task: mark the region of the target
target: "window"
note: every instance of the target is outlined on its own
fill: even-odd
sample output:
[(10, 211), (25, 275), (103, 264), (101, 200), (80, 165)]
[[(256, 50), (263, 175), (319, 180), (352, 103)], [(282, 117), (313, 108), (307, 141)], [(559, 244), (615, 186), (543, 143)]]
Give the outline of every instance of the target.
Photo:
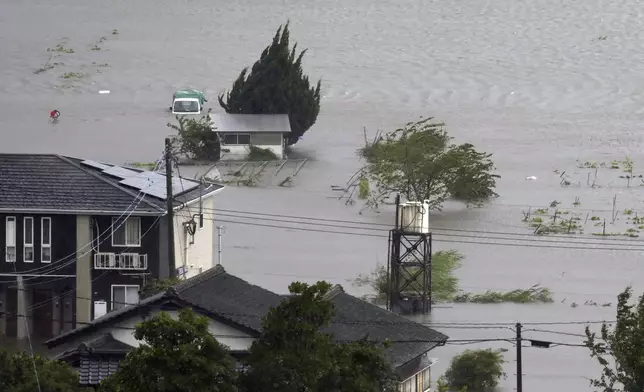
[(23, 242), (24, 248), (24, 255), (23, 253), (24, 262), (34, 262), (34, 229), (33, 224), (34, 220), (33, 217), (25, 217), (24, 220), (23, 230), (24, 232)]
[(123, 246), (121, 247), (137, 246), (141, 246), (141, 222), (140, 218), (134, 218), (130, 217), (125, 220), (116, 218), (112, 218), (112, 246)]
[(401, 392), (417, 392), (416, 387), (416, 382), (415, 377), (412, 377), (402, 382), (400, 388)]
[(423, 392), (429, 390), (431, 386), (430, 367), (428, 367), (419, 374), (420, 377), (422, 377), (422, 389), (419, 389), (420, 392)]
[(41, 220), (41, 262), (45, 263), (49, 263), (52, 261), (51, 244), (51, 218), (43, 217)]
[(6, 237), (5, 262), (16, 262), (16, 217), (6, 217)]
[(133, 305), (138, 304), (139, 300), (139, 285), (112, 285), (111, 290), (111, 309), (115, 310), (123, 308), (129, 305)]
[(250, 134), (225, 134), (224, 137), (224, 144), (227, 145), (251, 145)]

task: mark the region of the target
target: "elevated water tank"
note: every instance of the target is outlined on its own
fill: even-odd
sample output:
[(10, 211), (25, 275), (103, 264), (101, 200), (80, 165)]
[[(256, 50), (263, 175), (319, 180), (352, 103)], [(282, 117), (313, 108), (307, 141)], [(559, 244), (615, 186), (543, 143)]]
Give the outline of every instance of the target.
[(427, 200), (422, 202), (414, 201), (402, 203), (399, 206), (399, 212), (398, 221), (400, 224), (400, 230), (407, 233), (427, 234), (430, 232), (429, 225), (429, 204)]

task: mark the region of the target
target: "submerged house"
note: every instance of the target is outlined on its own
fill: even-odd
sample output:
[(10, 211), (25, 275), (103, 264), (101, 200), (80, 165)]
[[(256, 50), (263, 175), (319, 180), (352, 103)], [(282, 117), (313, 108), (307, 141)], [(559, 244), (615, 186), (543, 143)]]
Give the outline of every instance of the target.
[[(137, 323), (163, 310), (175, 315), (181, 308), (190, 308), (210, 319), (209, 329), (219, 342), (227, 346), (234, 358), (241, 360), (246, 355), (252, 343), (261, 333), (261, 319), (272, 306), (276, 306), (287, 297), (269, 291), (229, 274), (219, 265), (165, 291), (142, 300), (139, 304), (129, 306), (101, 317), (86, 325), (56, 337), (46, 342), (54, 358), (68, 362), (79, 371), (82, 386), (96, 386), (104, 378), (116, 371), (118, 364), (132, 348), (142, 344), (133, 337), (133, 329)], [(402, 392), (424, 392), (430, 389), (430, 368), (436, 362), (427, 355), (432, 349), (445, 343), (449, 337), (439, 332), (345, 293), (340, 286), (335, 286), (328, 295), (328, 299), (335, 305), (336, 315), (327, 330), (338, 341), (355, 341), (365, 337), (375, 341), (391, 341), (385, 353), (398, 374)]]
[(214, 221), (200, 218), (200, 209), (212, 210), (215, 195), (223, 189), (222, 185), (178, 178), (173, 179), (174, 220), (170, 222), (167, 218), (166, 176), (155, 172), (53, 154), (0, 154), (0, 274), (3, 278), (0, 284), (0, 335), (15, 338), (26, 338), (28, 330), (36, 341), (42, 341), (89, 322), (105, 314), (139, 302), (139, 290), (151, 279), (169, 277), (172, 267), (168, 255), (168, 226), (174, 225), (175, 259), (180, 276), (190, 277), (212, 267), (213, 254), (212, 243)]
[(214, 131), (219, 134), (221, 145), (221, 160), (245, 160), (250, 152), (251, 146), (269, 150), (280, 160), (284, 158), (284, 153), (286, 136), (291, 132), (288, 114), (228, 114), (224, 113), (211, 115), (215, 127)]

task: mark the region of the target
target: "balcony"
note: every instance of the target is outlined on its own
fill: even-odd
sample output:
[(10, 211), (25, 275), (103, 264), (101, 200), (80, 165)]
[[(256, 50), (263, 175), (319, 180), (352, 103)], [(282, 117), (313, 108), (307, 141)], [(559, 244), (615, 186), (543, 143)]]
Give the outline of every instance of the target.
[(129, 253), (110, 253), (100, 252), (95, 254), (94, 255), (94, 268), (97, 269), (120, 270), (147, 270), (147, 254)]

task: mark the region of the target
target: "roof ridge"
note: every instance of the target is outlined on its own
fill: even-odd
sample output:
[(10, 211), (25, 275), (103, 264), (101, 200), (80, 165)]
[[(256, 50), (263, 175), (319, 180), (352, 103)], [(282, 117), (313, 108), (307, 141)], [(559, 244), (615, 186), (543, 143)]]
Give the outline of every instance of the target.
[[(135, 198), (135, 200), (139, 197), (139, 193), (136, 193), (118, 185), (106, 179), (102, 176), (92, 171), (88, 170), (80, 165), (74, 162), (68, 157), (58, 154), (53, 154), (53, 155), (72, 166), (86, 173), (119, 190)], [(143, 202), (152, 207), (160, 212), (168, 212), (160, 207), (146, 200), (145, 193), (138, 203)]]
[(345, 292), (343, 288), (340, 284), (335, 284), (337, 285), (333, 285), (330, 289), (323, 297), (324, 300), (330, 300), (337, 296), (338, 295)]
[(218, 264), (213, 267), (201, 273), (182, 281), (171, 287), (180, 297), (180, 293), (198, 284), (217, 276), (219, 276), (227, 273), (222, 265)]

